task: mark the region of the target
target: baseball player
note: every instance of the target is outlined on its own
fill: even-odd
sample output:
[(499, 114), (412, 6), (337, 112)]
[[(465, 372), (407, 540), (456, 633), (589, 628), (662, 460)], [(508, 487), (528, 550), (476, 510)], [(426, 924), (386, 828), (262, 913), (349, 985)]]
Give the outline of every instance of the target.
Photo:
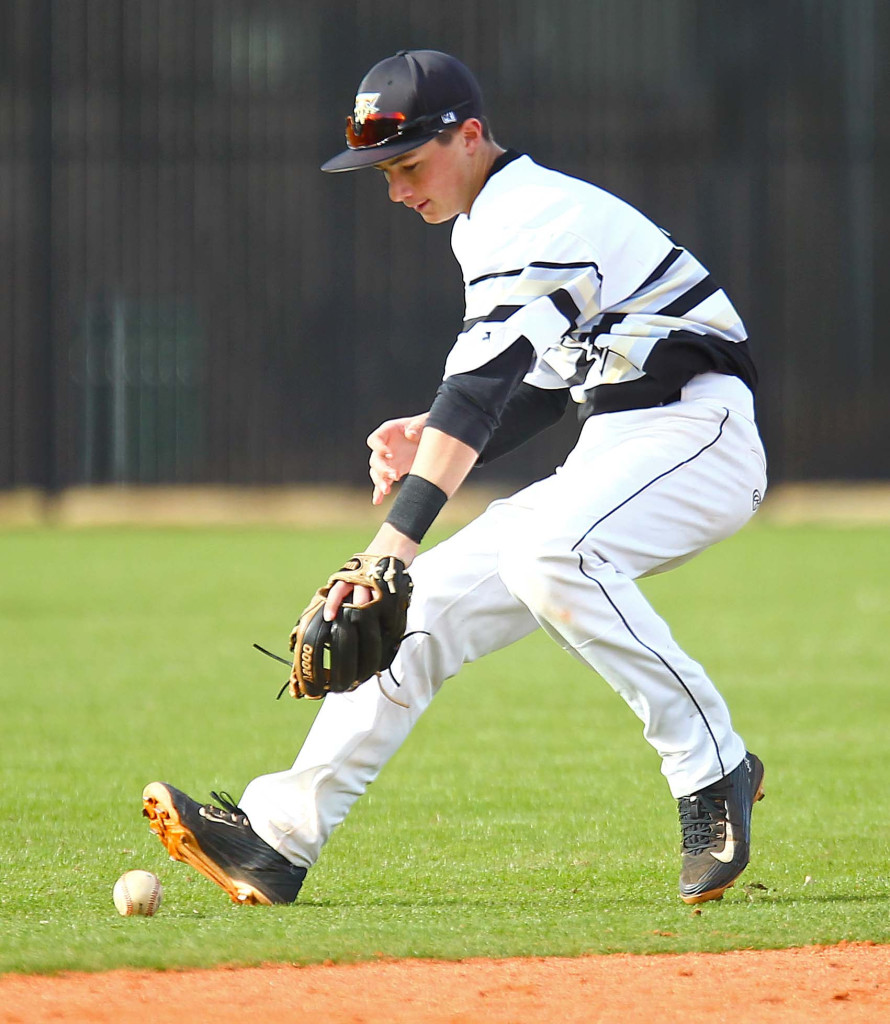
[[(464, 326), (446, 358), (442, 383), (426, 412), (384, 422), (368, 437), (374, 503), (381, 503), (401, 481), (385, 521), (369, 545), (323, 588), (297, 626), (293, 693), (320, 697), (328, 687), (312, 688), (316, 642), (306, 639), (305, 622), (373, 643), (374, 656), (350, 655), (371, 682), (347, 675), (327, 696), (292, 768), (252, 780), (238, 804), (222, 794), (204, 806), (166, 783), (152, 783), (144, 792), (145, 814), (171, 854), (200, 870), (240, 902), (291, 903), (332, 831), (398, 748), (444, 682), (464, 665), (542, 628), (567, 652), (606, 679), (639, 718), (678, 806), (682, 839), (679, 893), (688, 904), (721, 898), (749, 863), (751, 807), (763, 794), (763, 765), (733, 729), (728, 708), (703, 667), (681, 649), (634, 581), (681, 564), (749, 521), (766, 490), (765, 458), (754, 413), (755, 373), (743, 324), (727, 296), (695, 257), (636, 209), (595, 185), (538, 165), (531, 157), (500, 146), (490, 133), (477, 80), (459, 60), (438, 51), (402, 51), (376, 64), (361, 82), (346, 130), (347, 148), (321, 168), (329, 173), (376, 167), (391, 198), (431, 224), (453, 221), (452, 246), (464, 278), (466, 307)], [(571, 401), (581, 422), (577, 444), (553, 474), (492, 505), (462, 531), (417, 557), (424, 534), (475, 465), (491, 461), (559, 419)], [(380, 594), (408, 615), (387, 611), (380, 629), (368, 617), (387, 607)], [(381, 640), (390, 655), (378, 664)]]

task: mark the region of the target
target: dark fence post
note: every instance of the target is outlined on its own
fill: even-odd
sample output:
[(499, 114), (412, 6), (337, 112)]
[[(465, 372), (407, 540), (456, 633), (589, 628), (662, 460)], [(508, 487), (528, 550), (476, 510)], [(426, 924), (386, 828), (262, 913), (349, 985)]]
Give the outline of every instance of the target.
[(53, 135), (53, 0), (34, 0), (32, 10), (33, 21), (34, 117), (32, 153), (34, 176), (34, 250), (35, 300), (32, 304), (34, 346), (39, 354), (32, 377), (32, 426), (35, 432), (36, 479), (48, 493), (56, 492), (60, 486), (57, 432), (58, 381), (62, 368), (57, 365), (57, 347), (55, 343), (55, 317), (53, 227), (54, 142)]

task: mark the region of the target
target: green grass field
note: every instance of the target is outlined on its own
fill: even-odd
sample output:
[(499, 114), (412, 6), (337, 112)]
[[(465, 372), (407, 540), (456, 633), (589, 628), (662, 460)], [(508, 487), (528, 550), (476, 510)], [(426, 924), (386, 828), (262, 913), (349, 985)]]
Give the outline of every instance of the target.
[[(736, 726), (767, 765), (767, 799), (755, 810), (753, 862), (738, 887), (697, 914), (677, 900), (678, 828), (675, 807), (635, 718), (605, 684), (539, 635), (472, 666), (449, 683), (404, 746), (332, 839), (294, 907), (238, 908), (201, 875), (169, 859), (140, 816), (143, 784), (162, 778), (205, 800), (219, 787), (239, 796), (249, 778), (290, 764), (318, 706), (274, 697), (287, 672), (251, 649), (254, 641), (284, 653), (292, 620), (331, 566), (365, 543), (365, 532), (295, 532), (282, 529), (78, 531), (26, 530), (0, 532), (1, 755), (0, 971), (25, 971), (357, 960), (379, 956), (451, 958), (774, 947), (853, 940), (890, 941), (890, 750), (890, 530), (793, 528), (757, 523), (687, 566), (643, 586), (689, 651), (708, 665), (733, 709)], [(121, 919), (110, 901), (114, 879), (133, 866), (157, 871), (165, 887), (164, 905), (155, 919)]]

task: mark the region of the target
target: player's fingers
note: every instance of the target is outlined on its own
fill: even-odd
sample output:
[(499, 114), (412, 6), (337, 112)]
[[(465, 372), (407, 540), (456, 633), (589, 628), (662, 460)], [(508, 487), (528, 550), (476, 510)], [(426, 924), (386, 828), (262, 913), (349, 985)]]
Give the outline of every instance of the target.
[(372, 457), (376, 456), (384, 459), (392, 457), (392, 450), (388, 444), (381, 439), (372, 437), (368, 437), (368, 446), (372, 452)]
[(389, 481), (382, 479), (375, 479), (372, 474), (372, 479), (374, 483), (374, 487), (372, 497), (372, 504), (379, 505), (382, 501), (384, 497), (390, 493), (391, 489)]
[(350, 596), (354, 588), (351, 585), (338, 580), (331, 588), (326, 599), (323, 616), (324, 621), (333, 621), (336, 617), (340, 607)]
[(373, 594), (370, 588), (362, 586), (355, 586), (349, 603), (355, 606), (361, 606), (371, 602)]
[(383, 496), (390, 492), (392, 482), (396, 479), (396, 475), (391, 472), (382, 472), (372, 467), (369, 472), (375, 491), (379, 491)]
[(425, 425), (429, 413), (424, 413), (410, 418), (406, 424), (404, 433), (406, 438), (413, 439), (419, 436)]
[(373, 476), (374, 473), (381, 477), (393, 477), (396, 471), (392, 463), (392, 454), (382, 454), (377, 452), (373, 452), (369, 457), (369, 470)]
[(366, 442), (369, 448), (382, 453), (390, 451), (389, 440), (396, 422), (391, 420), (383, 423), (368, 435)]

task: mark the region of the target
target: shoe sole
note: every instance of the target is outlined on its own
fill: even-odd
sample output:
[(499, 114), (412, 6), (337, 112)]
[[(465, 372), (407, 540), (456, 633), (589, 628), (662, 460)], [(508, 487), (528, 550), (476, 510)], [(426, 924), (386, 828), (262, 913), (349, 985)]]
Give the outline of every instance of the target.
[(151, 783), (143, 790), (143, 815), (148, 819), (150, 828), (158, 837), (172, 859), (188, 864), (204, 875), (227, 893), (234, 903), (241, 905), (272, 905), (271, 900), (249, 883), (232, 878), (202, 850), (193, 832), (183, 822), (168, 790), (162, 783)]
[[(709, 901), (718, 900), (722, 899), (725, 892), (732, 887), (747, 867), (747, 863), (740, 870), (732, 880), (718, 888), (712, 889), (707, 892), (690, 896), (685, 896), (681, 894), (681, 900), (688, 905), (694, 905)], [(757, 790), (752, 801), (752, 806), (764, 798), (764, 790), (763, 783), (764, 775), (761, 775)]]

